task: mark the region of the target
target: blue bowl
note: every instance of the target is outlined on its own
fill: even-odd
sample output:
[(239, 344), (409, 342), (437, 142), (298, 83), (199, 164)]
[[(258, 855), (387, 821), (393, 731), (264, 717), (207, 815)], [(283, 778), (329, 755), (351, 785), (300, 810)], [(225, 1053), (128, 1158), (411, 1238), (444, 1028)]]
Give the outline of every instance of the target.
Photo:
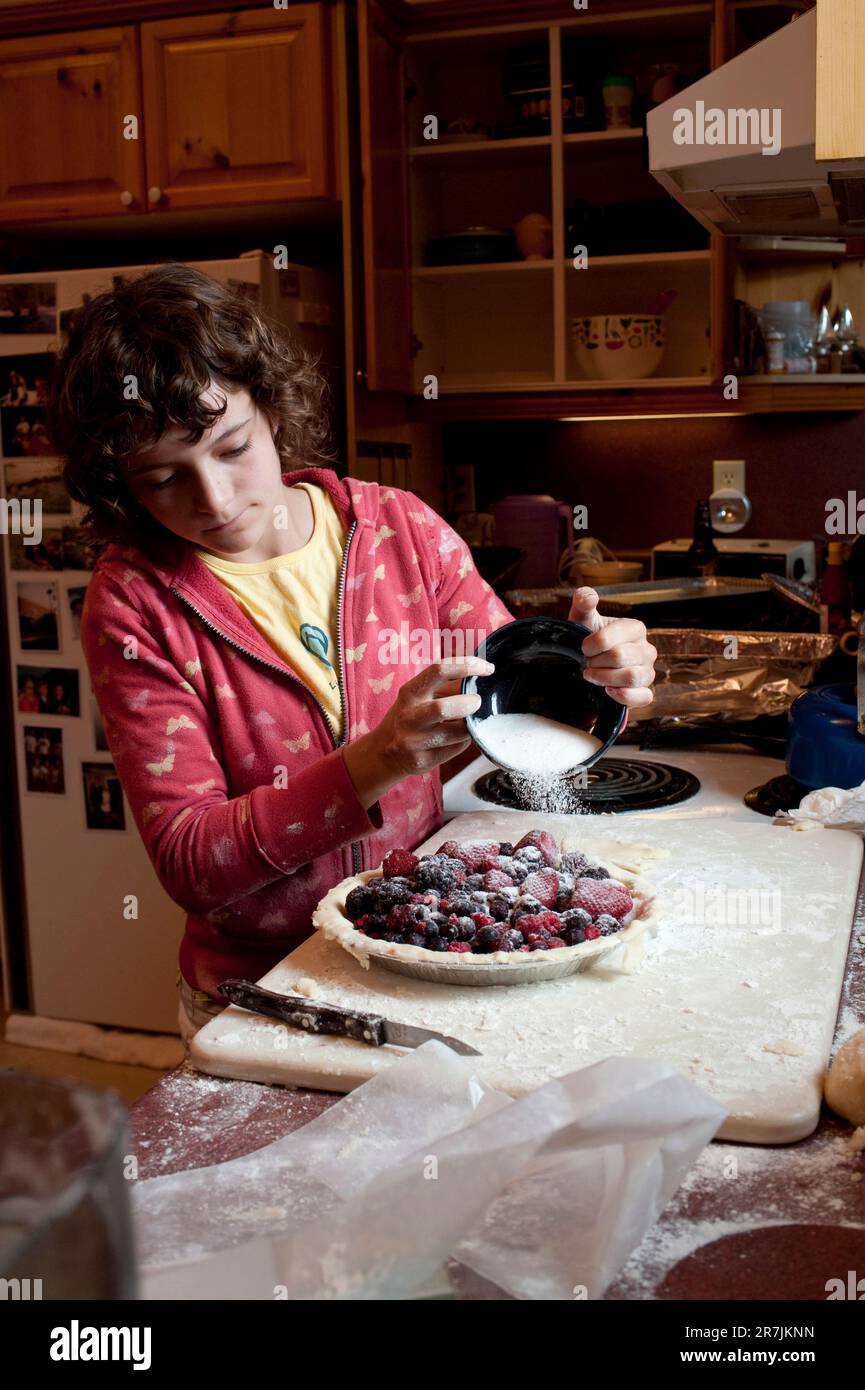
[(466, 677), (461, 684), (461, 693), (478, 693), (482, 699), (479, 708), (465, 719), (468, 732), (480, 751), (493, 762), (509, 771), (520, 771), (500, 762), (484, 745), (483, 720), (494, 714), (531, 713), (547, 717), (594, 735), (602, 744), (588, 759), (561, 775), (567, 777), (591, 766), (606, 753), (626, 726), (628, 708), (612, 698), (603, 687), (585, 679), (584, 672), (587, 662), (581, 646), (592, 630), (582, 624), (557, 618), (520, 618), (494, 631), (478, 648), (476, 654), (496, 665), (492, 675)]
[(856, 689), (850, 682), (811, 687), (803, 692), (790, 707), (786, 764), (789, 775), (811, 790), (831, 785), (849, 790), (865, 781), (865, 738), (858, 733)]

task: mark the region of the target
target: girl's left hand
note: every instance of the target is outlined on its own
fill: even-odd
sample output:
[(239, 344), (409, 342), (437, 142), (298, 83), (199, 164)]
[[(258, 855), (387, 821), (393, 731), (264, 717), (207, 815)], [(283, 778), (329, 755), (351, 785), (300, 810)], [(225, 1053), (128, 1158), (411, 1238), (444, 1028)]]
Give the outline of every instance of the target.
[(600, 596), (589, 586), (575, 589), (568, 620), (579, 622), (593, 631), (583, 642), (583, 651), (587, 658), (585, 678), (604, 686), (611, 697), (624, 705), (632, 707), (646, 706), (652, 703), (654, 696), (651, 686), (655, 679), (654, 665), (658, 651), (647, 639), (647, 628), (641, 620), (601, 615), (596, 611)]

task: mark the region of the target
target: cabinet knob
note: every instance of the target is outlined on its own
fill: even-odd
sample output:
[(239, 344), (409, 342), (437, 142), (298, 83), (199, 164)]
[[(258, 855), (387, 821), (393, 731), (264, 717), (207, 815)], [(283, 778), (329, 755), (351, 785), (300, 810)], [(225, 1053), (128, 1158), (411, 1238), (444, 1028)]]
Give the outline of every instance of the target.
[(366, 381), (368, 375), (366, 370), (361, 368), (355, 371), (355, 376), (356, 380), (361, 381)]
[(156, 205), (162, 200), (163, 194), (161, 188), (154, 186), (148, 189), (148, 202), (152, 205)]
[(130, 190), (125, 190), (119, 195), (121, 204), (125, 207), (129, 207), (133, 203), (134, 199), (133, 195)]

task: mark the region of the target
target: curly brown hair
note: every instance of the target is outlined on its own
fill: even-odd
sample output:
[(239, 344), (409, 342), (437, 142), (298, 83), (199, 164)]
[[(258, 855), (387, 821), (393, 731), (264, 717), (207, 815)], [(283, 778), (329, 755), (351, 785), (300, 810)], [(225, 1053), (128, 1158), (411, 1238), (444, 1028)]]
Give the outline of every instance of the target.
[[(66, 345), (53, 365), (48, 385), (47, 424), (53, 447), (63, 459), (63, 479), (71, 496), (88, 507), (81, 525), (91, 541), (138, 545), (170, 534), (131, 495), (124, 476), (124, 461), (160, 438), (172, 425), (186, 427), (191, 445), (224, 413), (225, 406), (204, 406), (200, 397), (211, 383), (241, 385), (270, 419), (283, 472), (308, 465), (333, 466), (329, 445), (328, 384), (318, 370), (319, 359), (268, 319), (244, 294), (181, 262), (168, 262), (90, 301), (76, 314)], [(125, 397), (129, 380), (135, 381), (135, 399)]]

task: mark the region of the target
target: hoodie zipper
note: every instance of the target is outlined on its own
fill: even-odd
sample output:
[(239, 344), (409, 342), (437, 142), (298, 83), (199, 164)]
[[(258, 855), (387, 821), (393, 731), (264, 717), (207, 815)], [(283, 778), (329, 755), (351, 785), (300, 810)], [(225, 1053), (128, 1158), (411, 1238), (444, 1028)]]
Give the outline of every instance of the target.
[[(331, 719), (312, 690), (295, 674), (265, 659), (228, 636), (205, 616), (189, 599), (173, 586), (169, 584), (169, 590), (192, 610), (203, 623), (232, 647), (272, 670), (297, 682), (308, 694), (320, 711), (330, 734), (335, 748), (342, 747), (347, 742), (349, 725), (347, 702), (343, 678), (341, 615), (350, 543), (358, 522), (354, 521), (350, 527), (343, 554), (338, 593), (337, 610), (337, 673), (342, 704), (344, 733), (338, 741)], [(359, 845), (353, 841), (351, 845), (353, 870), (356, 875), (360, 871), (361, 859)]]

